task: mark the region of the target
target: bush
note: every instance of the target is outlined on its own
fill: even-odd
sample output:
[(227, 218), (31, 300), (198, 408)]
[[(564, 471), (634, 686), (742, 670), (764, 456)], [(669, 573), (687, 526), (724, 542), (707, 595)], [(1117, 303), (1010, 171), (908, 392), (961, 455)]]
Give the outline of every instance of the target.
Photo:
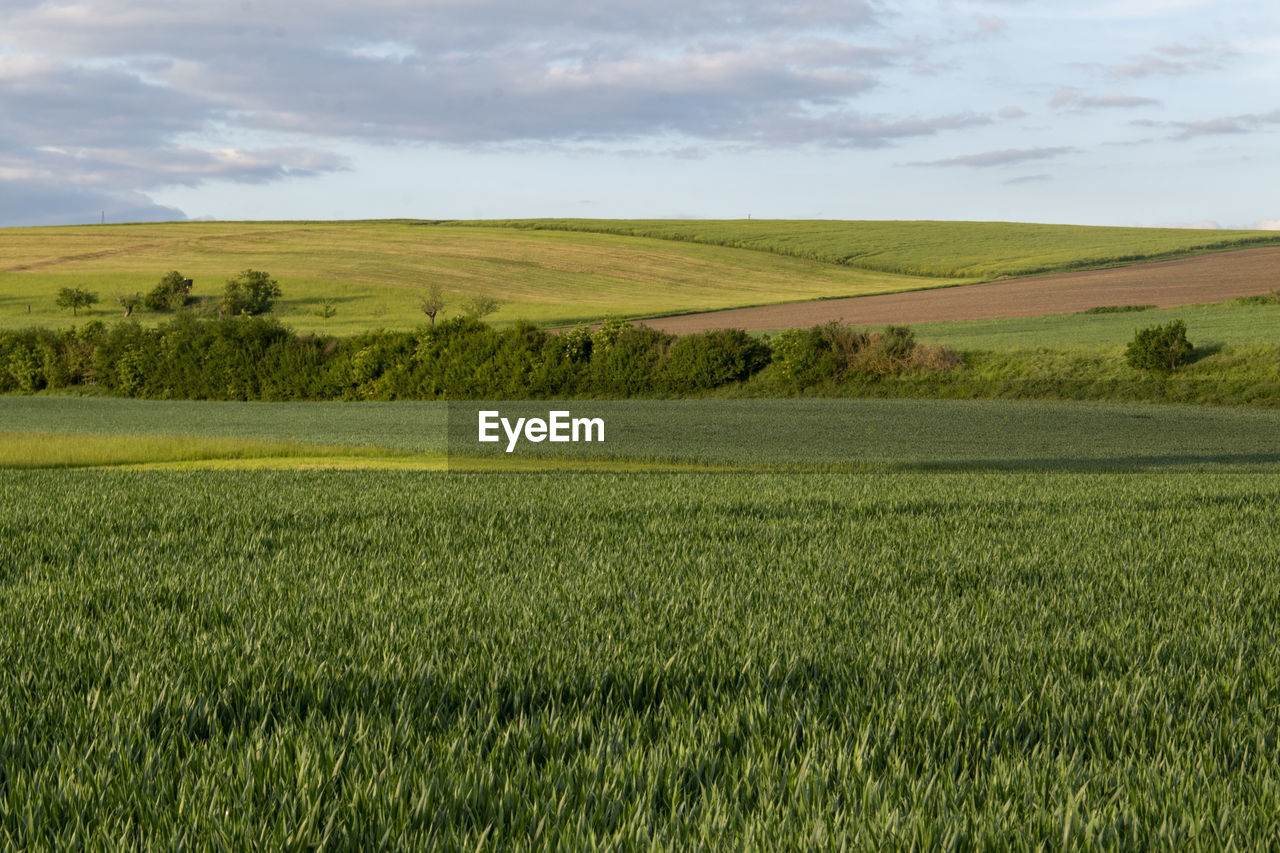
[(1280, 288), (1267, 293), (1263, 294), (1240, 297), (1234, 300), (1234, 304), (1247, 306), (1264, 305), (1269, 306), (1280, 305)]
[(960, 357), (946, 347), (927, 347), (917, 343), (912, 330), (905, 326), (886, 326), (879, 332), (865, 331), (834, 322), (806, 329), (789, 329), (780, 334), (773, 344), (773, 360), (776, 365), (776, 375), (784, 385), (796, 390), (854, 375), (873, 378), (915, 371), (943, 371), (953, 369), (961, 363)]
[(655, 371), (666, 349), (675, 338), (671, 335), (654, 330), (646, 326), (632, 326), (626, 323), (614, 336), (612, 328), (606, 336), (604, 327), (593, 337), (589, 384), (592, 391), (603, 396), (614, 397), (642, 396), (652, 393), (655, 388)]
[(1135, 368), (1155, 371), (1170, 372), (1189, 362), (1193, 351), (1193, 345), (1187, 340), (1185, 323), (1181, 320), (1175, 320), (1167, 324), (1152, 326), (1139, 330), (1126, 350), (1126, 359), (1129, 365)]
[(236, 278), (228, 280), (225, 287), (220, 311), (225, 315), (257, 315), (270, 311), (274, 299), (279, 298), (282, 294), (279, 284), (265, 272), (250, 269), (246, 269)]
[[(777, 374), (785, 385), (797, 389), (807, 387), (832, 378), (843, 369), (844, 349), (858, 347), (853, 331), (834, 323), (827, 326), (817, 326), (806, 329), (786, 329), (773, 342), (773, 361), (776, 365)], [(837, 357), (837, 351), (841, 351), (841, 357)]]
[(678, 338), (668, 351), (659, 371), (658, 384), (661, 389), (677, 393), (707, 390), (729, 383), (746, 380), (770, 362), (770, 350), (767, 345), (753, 338), (744, 331), (735, 329), (725, 329), (688, 335)]
[(153, 311), (167, 312), (179, 309), (192, 302), (190, 294), (192, 281), (183, 277), (179, 271), (173, 269), (163, 277), (160, 281), (142, 300), (145, 307)]

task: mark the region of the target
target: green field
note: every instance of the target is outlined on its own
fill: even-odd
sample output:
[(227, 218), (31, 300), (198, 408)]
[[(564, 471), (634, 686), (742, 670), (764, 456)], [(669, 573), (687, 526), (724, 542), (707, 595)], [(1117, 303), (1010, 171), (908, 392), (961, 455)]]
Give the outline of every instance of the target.
[[(347, 335), (374, 328), (406, 328), (424, 324), (417, 297), (434, 282), (446, 289), (446, 317), (458, 313), (467, 297), (481, 292), (502, 301), (494, 320), (502, 324), (520, 319), (551, 326), (599, 320), (607, 315), (638, 317), (935, 287), (1031, 273), (1181, 256), (1203, 251), (1280, 243), (1276, 232), (1133, 229), (1009, 223), (921, 222), (533, 220), (463, 224), (391, 220), (359, 222), (208, 222), (0, 229), (0, 330), (123, 317), (113, 296), (149, 290), (173, 268), (196, 281), (193, 294), (216, 303), (226, 280), (247, 268), (268, 270), (279, 282), (285, 296), (276, 305), (277, 316), (298, 329)], [(53, 303), (61, 287), (82, 287), (98, 293), (102, 301), (74, 317)], [(164, 315), (138, 312), (141, 322), (155, 322)], [(336, 313), (327, 320), (318, 315), (327, 301)]]
[(1023, 318), (1011, 318), (912, 324), (918, 338), (929, 343), (944, 343), (958, 350), (999, 350), (1045, 348), (1068, 349), (1121, 347), (1130, 342), (1138, 329), (1179, 319), (1186, 321), (1188, 338), (1197, 346), (1220, 346), (1243, 347), (1265, 344), (1280, 345), (1280, 305), (1242, 305), (1235, 302), (1115, 313), (1086, 314), (1082, 313)]
[[(737, 399), (773, 389), (765, 372), (716, 398), (539, 402), (245, 403), (0, 395), (0, 845), (7, 848), (412, 849), (1274, 849), (1280, 846), (1280, 574), (1280, 409), (962, 399)], [(438, 274), (453, 295), (478, 286), (509, 300), (502, 322), (532, 305), (545, 323), (612, 313), (661, 313), (643, 306), (793, 299), (945, 279), (892, 279), (830, 261), (856, 262), (856, 226), (894, 228), (938, 271), (951, 264), (978, 278), (1017, 263), (1106, 263), (1143, 247), (1154, 257), (1189, 252), (1205, 232), (1098, 234), (957, 222), (947, 252), (919, 242), (918, 223), (811, 223), (740, 233), (752, 248), (710, 245), (728, 224), (694, 223), (671, 239), (512, 227), (373, 223), (193, 223), (0, 231), (0, 328), (70, 320), (34, 305), (61, 286), (145, 289), (171, 267), (197, 278), (197, 296), (247, 265), (271, 270), (286, 291), (280, 315), (301, 329), (325, 297), (338, 307), (329, 332), (419, 324), (412, 288)], [(866, 377), (812, 393), (889, 396), (1086, 396), (1276, 404), (1280, 364), (1269, 305), (920, 326), (920, 336), (971, 351), (965, 368), (949, 373)], [(474, 428), (480, 407), (528, 417), (562, 407), (609, 424), (604, 445), (478, 445)], [(1186, 319), (1198, 360), (1172, 377), (1139, 375), (1122, 363), (1133, 329), (1175, 316)]]
[[(226, 280), (247, 268), (267, 270), (284, 291), (274, 313), (297, 329), (347, 335), (375, 328), (408, 328), (426, 324), (417, 300), (427, 285), (438, 282), (446, 291), (445, 317), (457, 315), (466, 297), (483, 292), (503, 303), (491, 320), (503, 323), (519, 319), (552, 326), (599, 320), (608, 315), (643, 316), (931, 287), (973, 280), (961, 277), (925, 278), (859, 270), (818, 261), (732, 248), (611, 235), (485, 227), (453, 227), (403, 221), (367, 222), (184, 223), (0, 229), (0, 329), (38, 325), (65, 326), (91, 319), (111, 321), (124, 315), (114, 302), (114, 294), (149, 291), (172, 268), (195, 280), (193, 295), (217, 301)], [(53, 303), (61, 287), (82, 287), (98, 293), (102, 302), (75, 317)], [(316, 315), (327, 299), (337, 313), (327, 320)], [(134, 317), (153, 323), (165, 316), (139, 310)]]
[(746, 248), (840, 264), (861, 269), (931, 277), (992, 279), (1182, 257), (1198, 252), (1280, 244), (1280, 233), (1267, 231), (1130, 228), (1001, 222), (921, 221), (725, 220), (639, 220), (531, 219), (474, 223), (486, 227), (498, 224), (524, 229), (616, 234)]
[(1274, 474), (889, 473), (873, 474), (465, 474), (44, 471), (0, 476), (3, 596), (0, 600), (0, 830), (7, 846), (538, 848), (692, 847), (794, 849), (836, 847), (1265, 849), (1280, 843), (1277, 637), (1280, 483)]
[[(477, 458), (490, 460), (487, 466), (525, 468), (556, 459), (595, 467), (608, 462), (663, 463), (760, 470), (835, 468), (857, 472), (913, 469), (1150, 470), (1274, 469), (1280, 465), (1280, 410), (1092, 403), (902, 399), (737, 399), (526, 402), (251, 403), (0, 396), (0, 432), (110, 439), (98, 452), (117, 451), (119, 457), (86, 458), (80, 466), (222, 459), (253, 467), (256, 459), (298, 457), (317, 465), (316, 456), (365, 456), (365, 465), (398, 468), (413, 456), (433, 465), (445, 455), (464, 468)], [(603, 418), (609, 427), (605, 443), (586, 445), (521, 444), (515, 454), (505, 454), (503, 445), (476, 443), (476, 411), (495, 407), (508, 416), (543, 416), (556, 407)], [(0, 452), (0, 466), (11, 464), (21, 448)], [(38, 464), (56, 464), (56, 456), (46, 451)]]

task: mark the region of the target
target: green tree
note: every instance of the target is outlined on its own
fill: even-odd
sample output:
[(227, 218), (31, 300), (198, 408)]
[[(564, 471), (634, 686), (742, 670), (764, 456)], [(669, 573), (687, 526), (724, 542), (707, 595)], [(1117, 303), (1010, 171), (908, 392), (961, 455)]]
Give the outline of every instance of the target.
[(338, 313), (336, 306), (334, 306), (331, 300), (326, 299), (314, 313), (318, 317), (325, 321), (327, 327), (327, 321), (333, 317)]
[(247, 268), (237, 277), (227, 281), (220, 310), (225, 315), (256, 315), (270, 311), (274, 300), (282, 295), (279, 285), (268, 273)]
[(1148, 327), (1138, 331), (1126, 350), (1126, 360), (1133, 368), (1169, 372), (1189, 362), (1193, 351), (1193, 345), (1187, 340), (1185, 323), (1181, 320), (1174, 320), (1167, 324)]
[(81, 288), (64, 288), (60, 289), (56, 298), (56, 305), (61, 308), (70, 308), (73, 312), (73, 316), (77, 316), (78, 309), (95, 304), (100, 300), (97, 293), (88, 291)]
[(191, 300), (190, 293), (193, 281), (185, 278), (178, 270), (173, 270), (163, 276), (160, 281), (143, 299), (143, 303), (149, 310), (166, 312), (176, 310), (185, 306)]
[(501, 303), (496, 299), (486, 294), (476, 292), (463, 303), (463, 313), (470, 318), (481, 320), (485, 317), (496, 312), (499, 308)]
[(429, 318), (430, 324), (434, 327), (437, 314), (443, 309), (445, 303), (443, 289), (439, 283), (433, 283), (427, 287), (424, 294), (419, 299), (421, 310)]
[(115, 294), (115, 300), (124, 310), (124, 317), (130, 317), (137, 306), (143, 303), (143, 297), (140, 292), (135, 292), (131, 294)]

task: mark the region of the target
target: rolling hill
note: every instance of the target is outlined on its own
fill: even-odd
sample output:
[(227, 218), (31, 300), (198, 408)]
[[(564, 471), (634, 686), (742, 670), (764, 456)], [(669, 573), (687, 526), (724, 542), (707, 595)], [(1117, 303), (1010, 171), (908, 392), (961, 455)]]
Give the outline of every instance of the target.
[[(502, 308), (491, 319), (500, 323), (523, 319), (542, 325), (567, 325), (615, 315), (636, 318), (821, 299), (889, 293), (979, 282), (1010, 275), (1084, 268), (1280, 242), (1280, 233), (1147, 229), (1123, 229), (1007, 223), (921, 222), (520, 220), (471, 223), (391, 220), (346, 222), (204, 222), (0, 229), (0, 328), (68, 325), (123, 316), (113, 296), (148, 290), (173, 268), (195, 280), (194, 295), (215, 306), (226, 279), (247, 268), (267, 270), (284, 290), (275, 314), (298, 329), (348, 335), (371, 328), (407, 328), (426, 322), (417, 301), (426, 285), (437, 281), (446, 291), (445, 317), (458, 312), (467, 296), (480, 293), (499, 299)], [(81, 287), (98, 293), (102, 302), (73, 316), (53, 303), (59, 288)], [(135, 318), (154, 323), (165, 316), (138, 311)], [(328, 319), (319, 315), (326, 301), (336, 313)]]

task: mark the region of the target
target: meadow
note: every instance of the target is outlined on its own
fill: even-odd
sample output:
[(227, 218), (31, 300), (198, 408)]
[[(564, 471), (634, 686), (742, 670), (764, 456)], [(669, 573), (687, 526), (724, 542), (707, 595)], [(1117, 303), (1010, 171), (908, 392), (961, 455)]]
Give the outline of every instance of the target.
[[(638, 318), (787, 302), (933, 288), (1015, 276), (1186, 256), (1202, 252), (1280, 243), (1277, 232), (1105, 228), (1017, 223), (925, 222), (521, 220), (469, 223), (391, 220), (348, 222), (200, 222), (0, 229), (0, 329), (69, 325), (124, 316), (114, 297), (149, 290), (171, 269), (195, 280), (193, 295), (215, 308), (226, 280), (249, 268), (268, 271), (284, 291), (274, 310), (277, 316), (300, 331), (348, 335), (379, 328), (406, 329), (426, 323), (418, 301), (432, 283), (444, 288), (446, 317), (459, 315), (467, 299), (480, 293), (500, 302), (493, 320), (504, 325), (519, 319), (550, 327), (597, 321), (609, 315)], [(53, 302), (63, 286), (97, 292), (101, 301), (73, 316)], [(142, 323), (156, 323), (165, 316), (140, 310), (133, 316)]]
[(477, 222), (479, 226), (501, 225), (519, 229), (617, 234), (750, 249), (889, 273), (934, 277), (988, 280), (1183, 257), (1201, 252), (1280, 244), (1280, 234), (1270, 231), (1158, 228), (1129, 228), (1005, 222), (794, 220), (648, 220), (532, 219)]
[[(968, 281), (963, 278), (929, 278), (872, 272), (765, 252), (613, 235), (484, 227), (464, 228), (410, 221), (181, 223), (0, 229), (0, 330), (37, 325), (63, 327), (92, 320), (111, 321), (124, 316), (113, 296), (151, 290), (170, 269), (194, 280), (193, 296), (217, 303), (225, 282), (247, 268), (265, 270), (278, 281), (283, 293), (273, 313), (298, 330), (329, 334), (353, 334), (376, 328), (403, 329), (427, 324), (418, 301), (431, 283), (445, 289), (445, 317), (458, 316), (465, 300), (479, 293), (500, 300), (494, 321), (505, 324), (518, 319), (551, 326), (598, 321), (607, 315), (638, 316), (931, 287)], [(53, 304), (61, 287), (84, 288), (99, 294), (101, 302), (75, 316)], [(156, 323), (167, 316), (139, 310), (133, 316), (142, 323)], [(326, 302), (336, 313), (321, 317)]]
[(0, 834), (6, 846), (529, 848), (990, 848), (1263, 849), (1280, 844), (1277, 635), (1280, 485), (1274, 473), (703, 473), (699, 474), (25, 471), (0, 476), (0, 672)]
[(1229, 302), (1110, 313), (1074, 313), (1025, 318), (1010, 318), (911, 324), (919, 339), (931, 343), (944, 343), (960, 350), (1061, 349), (1089, 349), (1122, 347), (1132, 340), (1137, 329), (1181, 319), (1187, 323), (1189, 339), (1203, 347), (1245, 347), (1280, 343), (1280, 305), (1253, 305)]

